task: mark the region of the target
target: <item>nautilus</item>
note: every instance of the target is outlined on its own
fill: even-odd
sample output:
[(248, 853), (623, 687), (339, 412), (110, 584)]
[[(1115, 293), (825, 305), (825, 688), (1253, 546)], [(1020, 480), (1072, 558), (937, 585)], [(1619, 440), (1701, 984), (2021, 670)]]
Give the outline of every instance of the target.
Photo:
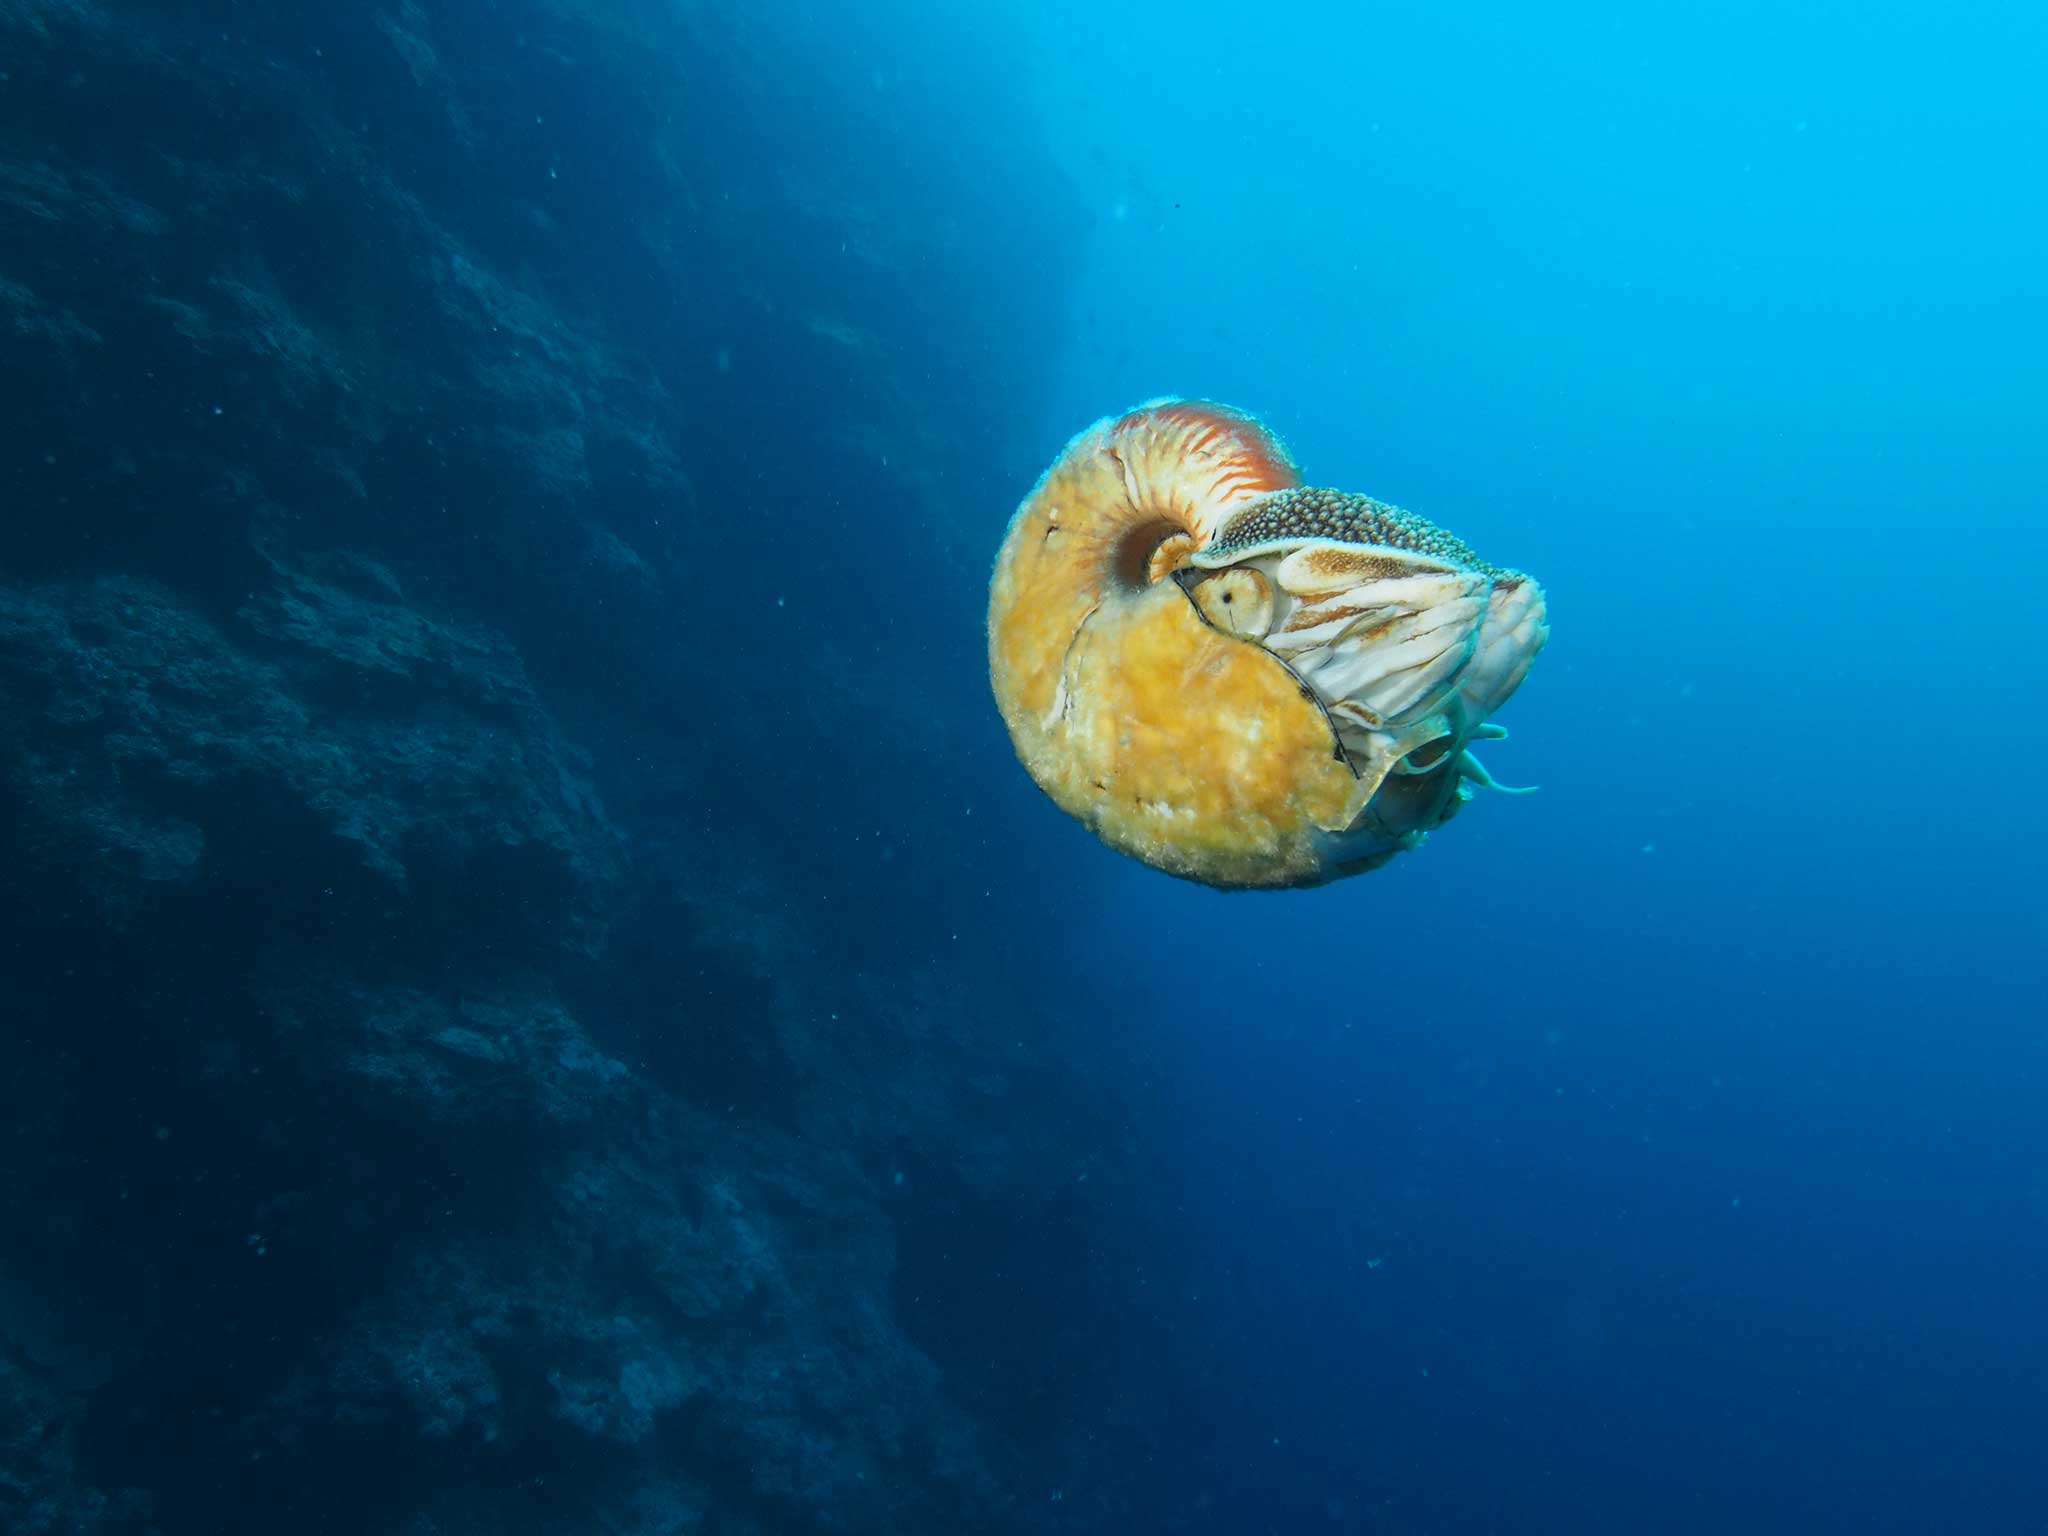
[(1376, 868), (1447, 822), (1478, 788), (1499, 788), (1471, 747), (1506, 734), (1489, 719), (1517, 689), (1547, 637), (1546, 598), (1531, 577), (1482, 561), (1463, 542), (1416, 515), (1364, 496), (1306, 485), (1284, 445), (1252, 415), (1208, 401), (1161, 400), (1095, 424), (1068, 445), (1015, 512), (995, 562), (987, 617), (993, 694), (1022, 765), (1053, 801), (1113, 847), (1169, 873), (1222, 888), (1311, 886)]

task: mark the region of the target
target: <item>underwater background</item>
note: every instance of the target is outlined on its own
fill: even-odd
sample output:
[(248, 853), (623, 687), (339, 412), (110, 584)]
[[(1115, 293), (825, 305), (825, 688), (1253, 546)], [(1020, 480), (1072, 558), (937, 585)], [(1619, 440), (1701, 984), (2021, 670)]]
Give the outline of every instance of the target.
[[(2025, 6), (1761, 5), (743, 4), (722, 0), (0, 1), (0, 1531), (142, 1533), (1591, 1532), (2027, 1532), (2048, 1529), (2048, 1104), (2042, 602), (2048, 17)], [(1554, 630), (1487, 761), (1538, 796), (1480, 799), (1425, 847), (1360, 880), (1288, 895), (1218, 895), (1118, 859), (1050, 805), (1016, 764), (988, 696), (983, 630), (989, 563), (1017, 499), (1090, 420), (1168, 392), (1259, 411), (1309, 476), (1412, 507), (1546, 585)]]

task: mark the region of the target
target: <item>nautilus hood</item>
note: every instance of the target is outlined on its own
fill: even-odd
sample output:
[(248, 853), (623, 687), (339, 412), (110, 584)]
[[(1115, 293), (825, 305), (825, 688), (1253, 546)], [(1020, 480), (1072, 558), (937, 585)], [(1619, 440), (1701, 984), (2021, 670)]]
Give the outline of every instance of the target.
[(991, 686), (1021, 762), (1053, 800), (1113, 846), (1170, 873), (1222, 887), (1308, 886), (1376, 867), (1452, 817), (1476, 785), (1497, 788), (1468, 745), (1505, 734), (1487, 721), (1519, 685), (1547, 635), (1543, 591), (1530, 577), (1483, 562), (1462, 542), (1415, 515), (1362, 496), (1306, 486), (1283, 445), (1252, 416), (1208, 401), (1161, 400), (1097, 424), (1073, 440), (1018, 509), (995, 562), (988, 622)]

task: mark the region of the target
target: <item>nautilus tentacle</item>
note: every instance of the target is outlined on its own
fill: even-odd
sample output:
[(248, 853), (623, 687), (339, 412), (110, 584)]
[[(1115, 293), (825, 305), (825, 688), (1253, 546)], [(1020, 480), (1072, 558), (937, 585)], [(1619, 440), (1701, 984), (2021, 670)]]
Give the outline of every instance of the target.
[(990, 679), (1020, 760), (1050, 797), (1112, 845), (1172, 873), (1222, 886), (1308, 885), (1377, 866), (1456, 813), (1468, 781), (1498, 787), (1465, 749), (1520, 683), (1546, 634), (1542, 590), (1527, 577), (1486, 564), (1460, 541), (1418, 517), (1369, 498), (1305, 485), (1284, 447), (1251, 416), (1205, 401), (1160, 401), (1095, 426), (1074, 439), (1018, 510), (995, 565), (989, 615)]
[(1499, 783), (1470, 750), (1460, 755), (1460, 771), (1466, 780), (1496, 792), (1511, 795), (1525, 795), (1536, 792), (1537, 786), (1509, 786)]

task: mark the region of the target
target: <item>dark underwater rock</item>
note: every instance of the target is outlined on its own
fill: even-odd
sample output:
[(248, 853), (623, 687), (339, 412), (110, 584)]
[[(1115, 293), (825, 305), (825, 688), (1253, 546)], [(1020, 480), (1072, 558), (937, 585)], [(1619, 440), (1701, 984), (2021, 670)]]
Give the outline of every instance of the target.
[(540, 866), (534, 881), (559, 887), (565, 906), (615, 873), (619, 839), (503, 640), (484, 631), (442, 624), (390, 597), (365, 597), (290, 569), (240, 617), (270, 643), (259, 660), (167, 587), (124, 576), (0, 592), (0, 768), (24, 812), (20, 835), (34, 846), (71, 853), (64, 866), (96, 880), (111, 899), (129, 883), (191, 883), (203, 873), (209, 825), (242, 822), (255, 806), (322, 830), (376, 875), (400, 887), (422, 863), (455, 880), (483, 862), (523, 859)]
[(0, 1515), (9, 1530), (25, 1536), (50, 1536), (64, 1532), (89, 1533), (107, 1528), (107, 1498), (102, 1492), (78, 1487), (68, 1443), (73, 1410), (33, 1366), (0, 1347)]
[[(0, 0), (0, 372), (15, 384), (0, 439), (0, 920), (10, 1012), (1, 1035), (0, 1524), (9, 1530), (768, 1533), (1032, 1529), (1105, 1352), (1060, 1280), (1018, 1280), (1048, 1244), (1112, 1252), (1119, 1109), (1073, 1072), (1036, 1008), (1039, 966), (1014, 965), (975, 824), (930, 777), (985, 750), (976, 624), (990, 505), (1033, 460), (974, 399), (1026, 396), (1047, 360), (1017, 352), (1030, 306), (1059, 311), (1059, 250), (1063, 192), (1023, 135), (1002, 134), (972, 166), (820, 42), (755, 7), (548, 0), (350, 7)], [(848, 596), (883, 581), (926, 594), (901, 625)], [(969, 79), (925, 110), (1005, 110)]]

